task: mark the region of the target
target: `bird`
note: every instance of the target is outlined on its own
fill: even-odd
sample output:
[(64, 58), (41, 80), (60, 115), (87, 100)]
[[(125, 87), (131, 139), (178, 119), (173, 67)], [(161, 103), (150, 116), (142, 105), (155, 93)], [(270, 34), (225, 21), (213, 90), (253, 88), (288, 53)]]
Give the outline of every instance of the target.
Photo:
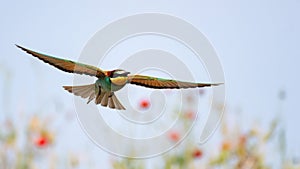
[(16, 44), (17, 47), (29, 54), (65, 72), (92, 76), (98, 79), (92, 84), (76, 86), (63, 86), (64, 89), (73, 94), (81, 97), (87, 100), (88, 105), (93, 99), (96, 105), (100, 104), (102, 106), (118, 110), (126, 110), (125, 108), (118, 99), (114, 93), (123, 88), (126, 84), (132, 84), (155, 89), (172, 89), (193, 88), (197, 88), (215, 86), (223, 84), (224, 83), (201, 83), (187, 82), (161, 78), (142, 75), (135, 74), (131, 74), (131, 73), (122, 69), (107, 70), (103, 70), (97, 67), (77, 62), (71, 60), (63, 59), (45, 54), (31, 50)]

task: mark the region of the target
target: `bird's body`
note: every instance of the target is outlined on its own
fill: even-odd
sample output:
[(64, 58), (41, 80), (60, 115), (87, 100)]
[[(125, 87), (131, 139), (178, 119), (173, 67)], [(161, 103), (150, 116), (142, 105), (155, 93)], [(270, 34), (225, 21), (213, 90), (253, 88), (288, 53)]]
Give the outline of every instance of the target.
[(76, 62), (69, 60), (62, 59), (55, 57), (39, 53), (25, 48), (18, 45), (16, 45), (17, 47), (47, 63), (57, 68), (66, 72), (94, 76), (98, 78), (94, 84), (85, 85), (79, 86), (63, 86), (65, 90), (66, 90), (75, 95), (80, 96), (83, 98), (88, 98), (88, 103), (95, 99), (95, 104), (100, 104), (105, 107), (111, 107), (109, 108), (124, 110), (124, 106), (118, 100), (114, 93), (115, 92), (123, 88), (127, 84), (133, 84), (142, 86), (150, 88), (161, 89), (169, 88), (170, 89), (205, 87), (218, 85), (220, 84), (206, 83), (199, 83), (185, 82), (173, 80), (140, 75), (130, 75), (130, 72), (125, 71), (120, 69), (116, 69), (111, 71), (104, 71), (96, 67)]
[(128, 77), (116, 77), (114, 78), (107, 77), (103, 78), (99, 78), (96, 82), (96, 84), (97, 84), (103, 88), (103, 90), (108, 91), (112, 91), (114, 92), (119, 90), (125, 86), (127, 82)]

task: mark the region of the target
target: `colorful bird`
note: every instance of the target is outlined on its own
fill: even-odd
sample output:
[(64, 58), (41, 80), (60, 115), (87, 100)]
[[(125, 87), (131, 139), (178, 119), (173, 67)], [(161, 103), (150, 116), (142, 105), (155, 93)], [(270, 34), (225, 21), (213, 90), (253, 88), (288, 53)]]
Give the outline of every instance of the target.
[(109, 106), (107, 107), (114, 109), (125, 110), (125, 108), (116, 97), (115, 92), (123, 88), (127, 84), (133, 84), (156, 89), (167, 89), (192, 88), (214, 86), (222, 84), (223, 83), (198, 83), (186, 82), (168, 79), (139, 75), (130, 75), (130, 73), (124, 70), (118, 69), (107, 71), (102, 70), (96, 67), (84, 64), (47, 55), (30, 50), (16, 44), (16, 46), (29, 54), (57, 68), (66, 72), (86, 75), (93, 76), (98, 78), (94, 84), (85, 85), (79, 86), (63, 86), (64, 89), (77, 96), (81, 96), (83, 98), (88, 98), (87, 104), (95, 99), (95, 104), (100, 104), (105, 107)]

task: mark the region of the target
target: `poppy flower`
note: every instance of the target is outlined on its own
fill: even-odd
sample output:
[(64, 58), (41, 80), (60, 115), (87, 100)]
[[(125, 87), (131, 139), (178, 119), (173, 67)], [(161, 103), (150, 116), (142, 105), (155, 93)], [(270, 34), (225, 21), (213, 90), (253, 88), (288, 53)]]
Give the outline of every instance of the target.
[(34, 142), (35, 145), (40, 148), (46, 147), (49, 143), (49, 142), (48, 138), (41, 136), (37, 138)]
[(141, 100), (139, 104), (140, 108), (144, 109), (148, 109), (150, 107), (150, 103), (149, 100), (145, 99)]
[(202, 150), (198, 149), (196, 149), (192, 152), (192, 156), (195, 158), (201, 158), (203, 154)]

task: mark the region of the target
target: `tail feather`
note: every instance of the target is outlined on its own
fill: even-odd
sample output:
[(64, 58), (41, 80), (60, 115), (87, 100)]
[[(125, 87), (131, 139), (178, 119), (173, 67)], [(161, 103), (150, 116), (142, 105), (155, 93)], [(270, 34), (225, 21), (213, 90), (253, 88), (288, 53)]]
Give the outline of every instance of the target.
[(113, 100), (112, 97), (109, 97), (109, 103), (108, 104), (110, 108), (115, 108), (115, 105)]
[(116, 108), (116, 109), (125, 110), (125, 108), (119, 101), (115, 95), (114, 93), (111, 98), (113, 101)]
[(91, 94), (87, 102), (88, 105), (96, 96), (94, 95), (96, 94)]
[(98, 94), (97, 94), (95, 102), (96, 104), (100, 104), (104, 96), (105, 92), (104, 91), (100, 91), (102, 90), (100, 89)]
[(95, 100), (95, 104), (100, 104), (105, 107), (108, 107), (114, 109), (125, 110), (124, 106), (121, 104), (115, 95), (114, 92), (109, 92), (101, 90), (101, 88), (99, 88), (99, 92), (95, 93), (96, 89), (97, 86), (94, 84), (89, 84), (91, 85), (73, 86), (63, 86), (64, 89), (77, 96), (79, 96), (83, 98), (88, 98), (87, 104), (91, 102), (94, 98)]
[(102, 99), (101, 104), (102, 106), (106, 107), (108, 104), (108, 98), (110, 97), (108, 97), (110, 93), (109, 92), (105, 92), (105, 93)]

